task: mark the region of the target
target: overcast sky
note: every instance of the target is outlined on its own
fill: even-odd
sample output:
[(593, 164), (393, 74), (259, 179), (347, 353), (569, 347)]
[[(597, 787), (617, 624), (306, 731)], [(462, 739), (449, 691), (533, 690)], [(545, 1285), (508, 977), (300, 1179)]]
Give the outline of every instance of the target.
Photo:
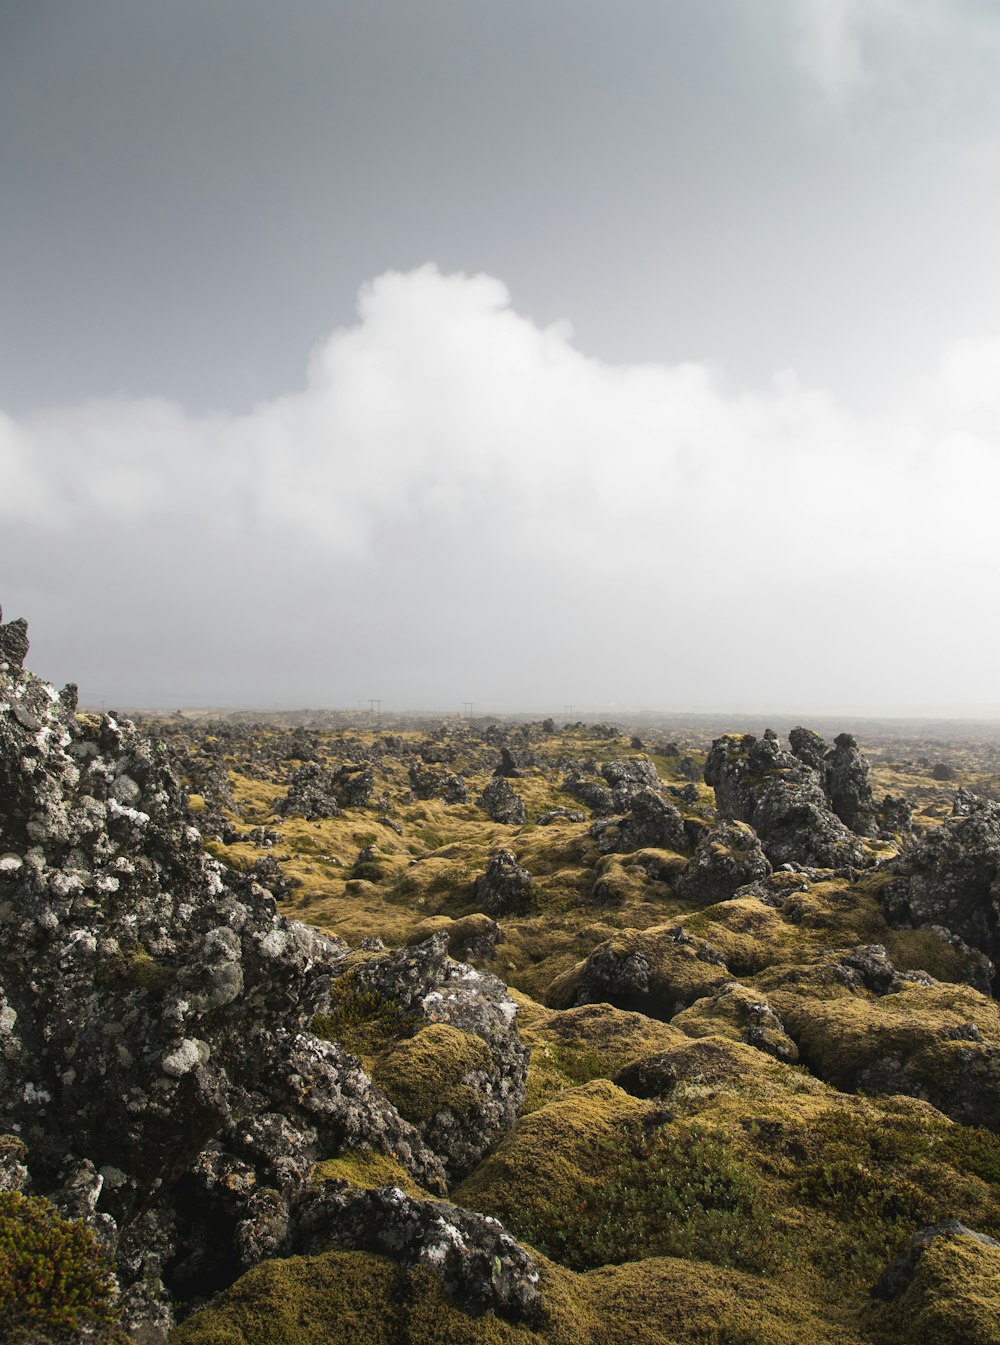
[(390, 708), (637, 708), (1000, 715), (997, 606), (1000, 544), (1000, 6), (989, 0), (231, 0), (0, 0), (0, 604), (31, 623), (31, 666), (54, 681), (77, 680), (89, 703), (352, 706), (376, 695)]

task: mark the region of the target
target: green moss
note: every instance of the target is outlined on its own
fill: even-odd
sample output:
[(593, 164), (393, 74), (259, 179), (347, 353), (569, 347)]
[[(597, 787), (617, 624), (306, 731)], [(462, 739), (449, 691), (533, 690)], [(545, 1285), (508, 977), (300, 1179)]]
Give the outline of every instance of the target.
[(455, 1198), (499, 1217), (514, 1233), (560, 1263), (576, 1269), (653, 1255), (677, 1255), (761, 1269), (774, 1265), (779, 1241), (765, 1207), (764, 1193), (751, 1172), (730, 1156), (722, 1139), (698, 1122), (665, 1123), (655, 1106), (629, 1097), (607, 1082), (594, 1082), (578, 1088), (522, 1119), (514, 1133), (480, 1169), (456, 1191)]
[(0, 1193), (0, 1336), (7, 1338), (23, 1327), (56, 1332), (114, 1325), (111, 1271), (93, 1235), (82, 1223), (63, 1219), (48, 1201), (12, 1193)]
[(340, 1181), (347, 1182), (349, 1186), (361, 1189), (375, 1189), (388, 1186), (397, 1187), (412, 1197), (426, 1197), (428, 1193), (422, 1190), (398, 1161), (384, 1153), (367, 1150), (351, 1150), (317, 1164), (312, 1173), (313, 1182)]
[(418, 1124), (428, 1120), (445, 1105), (461, 1117), (468, 1117), (477, 1105), (478, 1093), (466, 1081), (470, 1074), (491, 1068), (492, 1058), (488, 1047), (480, 1038), (443, 1023), (431, 1023), (412, 1037), (399, 1042), (375, 1067), (375, 1078), (404, 1118)]
[(177, 972), (175, 968), (157, 961), (141, 944), (106, 957), (96, 971), (95, 978), (98, 984), (124, 989), (140, 989), (156, 995), (164, 994), (176, 982)]

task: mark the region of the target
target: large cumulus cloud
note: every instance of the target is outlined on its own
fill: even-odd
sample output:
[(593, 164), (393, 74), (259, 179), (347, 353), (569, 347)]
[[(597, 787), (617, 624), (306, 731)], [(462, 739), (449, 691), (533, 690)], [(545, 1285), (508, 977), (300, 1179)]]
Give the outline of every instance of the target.
[(1000, 491), (1000, 345), (960, 341), (943, 353), (940, 370), (865, 419), (784, 371), (757, 392), (731, 390), (721, 374), (701, 364), (613, 366), (585, 356), (563, 324), (543, 329), (515, 310), (501, 281), (485, 276), (442, 275), (431, 265), (407, 274), (385, 273), (362, 291), (355, 325), (335, 332), (311, 356), (304, 388), (236, 415), (193, 416), (169, 402), (109, 400), (54, 410), (19, 421), (0, 417), (0, 602), (31, 620), (38, 669), (57, 679), (78, 675), (87, 696), (138, 703), (353, 704), (374, 694), (397, 706), (558, 707), (576, 705), (859, 710), (972, 709), (994, 704), (997, 642), (990, 615), (1000, 552), (992, 517)]

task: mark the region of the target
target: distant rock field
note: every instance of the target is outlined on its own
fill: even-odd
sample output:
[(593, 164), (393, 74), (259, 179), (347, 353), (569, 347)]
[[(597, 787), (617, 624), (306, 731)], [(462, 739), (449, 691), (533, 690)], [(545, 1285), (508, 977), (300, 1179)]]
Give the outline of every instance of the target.
[(1000, 1345), (1000, 802), (974, 745), (900, 763), (898, 750), (796, 725), (789, 733), (655, 734), (602, 725), (453, 720), (391, 727), (176, 715), (143, 720), (79, 712), (73, 685), (58, 692), (27, 671), (28, 626), (0, 617), (0, 1340), (16, 1345), (313, 1345)]

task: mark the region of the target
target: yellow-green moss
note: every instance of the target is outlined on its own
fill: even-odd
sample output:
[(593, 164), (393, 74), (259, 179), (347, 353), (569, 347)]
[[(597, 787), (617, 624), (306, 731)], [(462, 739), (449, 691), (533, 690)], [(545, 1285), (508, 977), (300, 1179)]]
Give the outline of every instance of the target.
[(420, 1187), (398, 1161), (385, 1153), (359, 1149), (348, 1151), (319, 1163), (313, 1170), (312, 1179), (315, 1183), (335, 1180), (346, 1181), (350, 1186), (361, 1189), (375, 1189), (388, 1186), (401, 1188), (408, 1195), (419, 1198), (427, 1196), (427, 1192)]
[(937, 1239), (921, 1256), (913, 1282), (897, 1302), (872, 1307), (874, 1331), (880, 1341), (913, 1341), (923, 1345), (996, 1345), (1000, 1338), (1000, 1248), (984, 1246), (974, 1239), (962, 1236)]
[(492, 1059), (489, 1048), (480, 1038), (443, 1023), (432, 1023), (420, 1030), (415, 1036), (402, 1040), (376, 1063), (374, 1077), (404, 1117), (415, 1123), (427, 1121), (445, 1105), (459, 1116), (468, 1116), (477, 1104), (477, 1092), (467, 1081), (469, 1074), (490, 1069)]
[(117, 1315), (114, 1307), (110, 1267), (93, 1234), (81, 1222), (63, 1219), (48, 1201), (11, 1192), (0, 1192), (0, 1337), (7, 1339), (21, 1330), (46, 1338), (87, 1328), (112, 1328)]

